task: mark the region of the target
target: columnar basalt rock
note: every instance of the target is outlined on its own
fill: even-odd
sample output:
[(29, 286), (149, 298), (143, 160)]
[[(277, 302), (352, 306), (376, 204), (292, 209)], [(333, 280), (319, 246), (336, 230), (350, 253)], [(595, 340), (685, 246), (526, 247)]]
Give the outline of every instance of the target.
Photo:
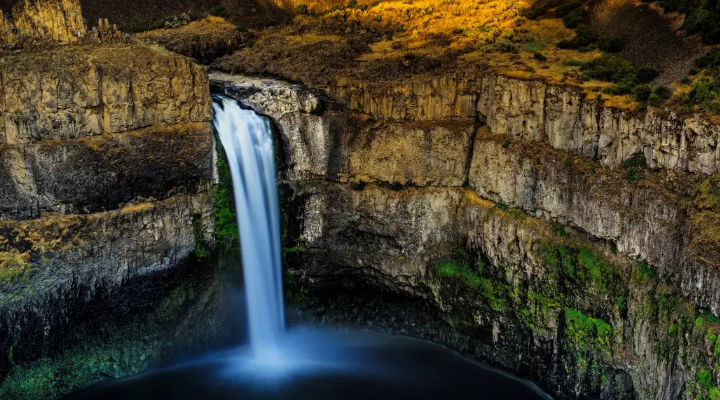
[[(666, 310), (648, 309), (648, 291), (654, 285), (629, 276), (639, 274), (632, 259), (613, 255), (609, 247), (582, 241), (597, 258), (611, 260), (626, 288), (623, 294), (604, 291), (598, 287), (563, 289), (562, 276), (548, 260), (542, 246), (552, 240), (574, 243), (575, 233), (568, 239), (555, 236), (551, 224), (540, 219), (501, 210), (492, 202), (478, 198), (473, 192), (459, 188), (413, 188), (396, 191), (370, 186), (359, 192), (340, 184), (299, 185), (298, 196), (305, 199), (305, 217), (302, 236), (307, 247), (302, 271), (307, 280), (317, 285), (334, 284), (350, 277), (375, 286), (424, 298), (436, 304), (446, 313), (467, 319), (467, 330), (492, 331), (476, 355), (515, 371), (522, 371), (542, 380), (558, 398), (637, 399), (674, 399), (679, 392), (694, 393), (689, 383), (694, 381), (697, 368), (713, 362), (706, 349), (704, 328), (694, 330), (690, 327), (683, 333), (668, 328), (684, 307), (691, 305), (677, 300), (677, 292), (661, 295), (676, 302)], [(481, 261), (491, 273), (468, 266), (478, 281), (476, 288), (459, 278), (449, 286), (434, 268), (457, 247), (482, 255)], [(576, 308), (611, 328), (608, 338), (594, 338), (595, 328), (583, 328), (581, 350), (567, 324)], [(658, 349), (679, 341), (684, 353)], [(617, 305), (616, 295), (623, 298), (621, 305)]]
[(79, 0), (22, 0), (14, 6), (12, 11), (14, 27), (19, 35), (50, 41), (71, 43), (76, 42), (87, 33), (87, 28), (83, 19), (82, 12)]
[(477, 138), (468, 178), (469, 186), (482, 197), (522, 210), (532, 215), (579, 228), (596, 238), (614, 243), (618, 252), (644, 260), (657, 267), (661, 276), (675, 283), (684, 296), (692, 300), (697, 307), (710, 309), (715, 313), (720, 312), (720, 273), (713, 264), (693, 255), (695, 251), (692, 238), (697, 234), (689, 221), (698, 211), (690, 205), (691, 198), (649, 182), (631, 182), (624, 171), (613, 171), (588, 164), (582, 159), (530, 142), (508, 142), (508, 136), (486, 136)]
[[(51, 356), (57, 345), (62, 342), (65, 329), (72, 323), (87, 303), (119, 293), (126, 284), (151, 277), (187, 264), (195, 248), (198, 235), (210, 241), (212, 234), (212, 204), (207, 194), (178, 195), (164, 201), (132, 204), (117, 210), (86, 215), (47, 215), (42, 218), (24, 221), (2, 220), (0, 225), (3, 241), (0, 247), (3, 275), (0, 285), (0, 331), (3, 351), (14, 347), (15, 362), (27, 362), (38, 358)], [(0, 377), (4, 377), (12, 366), (6, 359), (0, 362)], [(17, 261), (8, 263), (9, 258)]]
[[(0, 354), (14, 348), (15, 359), (0, 359), (0, 381), (11, 370), (12, 362), (27, 363), (42, 357), (51, 357), (63, 341), (67, 326), (82, 316), (85, 309), (141, 281), (151, 286), (154, 278), (192, 263), (197, 247), (213, 244), (214, 219), (211, 194), (215, 177), (215, 144), (211, 123), (211, 100), (206, 70), (184, 58), (159, 48), (119, 42), (101, 45), (93, 44), (58, 46), (41, 51), (15, 54), (0, 59), (0, 320)], [(56, 9), (42, 9), (31, 18), (50, 17), (72, 2), (59, 2)]]
[[(270, 79), (261, 80), (218, 73), (212, 73), (210, 77), (215, 87), (226, 94), (240, 99), (242, 103), (259, 113), (270, 117), (280, 132), (279, 138), (283, 143), (285, 169), (283, 173), (286, 179), (293, 180), (322, 178), (341, 181), (377, 181), (390, 183), (444, 186), (462, 186), (465, 180), (469, 152), (476, 125), (472, 119), (416, 122), (406, 124), (396, 121), (379, 121), (341, 111), (327, 100), (301, 86)], [(323, 113), (323, 102), (332, 109)]]
[(14, 26), (11, 21), (4, 14), (2, 10), (0, 10), (0, 47), (5, 46), (14, 42), (15, 38), (15, 30)]
[(208, 157), (215, 149), (208, 122), (189, 124), (147, 128), (130, 133), (60, 141), (40, 141), (21, 146), (8, 146), (0, 151), (0, 216), (18, 218), (36, 218), (46, 211), (68, 213), (93, 212), (117, 208), (119, 204), (132, 200), (138, 197), (162, 199), (167, 198), (173, 192), (194, 192), (206, 186), (213, 178), (212, 158)]
[(614, 109), (592, 100), (576, 88), (549, 84), (539, 81), (510, 78), (485, 71), (465, 71), (437, 77), (415, 77), (397, 81), (370, 82), (354, 78), (340, 77), (328, 89), (334, 97), (345, 102), (349, 108), (388, 120), (479, 119), (485, 121), (494, 134), (504, 134), (527, 140), (549, 143), (552, 147), (593, 158), (603, 165), (616, 167), (638, 152), (645, 154), (650, 167), (710, 174), (720, 172), (720, 155), (717, 144), (720, 140), (720, 127), (709, 122), (699, 115), (681, 116), (672, 112), (661, 115), (652, 110), (644, 113)]
[(65, 49), (61, 48), (3, 58), (0, 62), (1, 77), (0, 92), (0, 116), (4, 121), (0, 126), (0, 143), (15, 145), (41, 140), (62, 140), (109, 133), (118, 133), (159, 124), (165, 125), (208, 121), (211, 117), (210, 97), (207, 76), (203, 68), (182, 57), (158, 48), (123, 44)]
[[(329, 111), (286, 104), (288, 99), (310, 95), (308, 89), (275, 81), (270, 86), (292, 87), (293, 95), (274, 104), (268, 88), (224, 91), (274, 120), (283, 145), (281, 174), (293, 188), (299, 225), (292, 230), (305, 248), (297, 268), (304, 282), (319, 286), (366, 284), (423, 298), (440, 308), (452, 326), (477, 339), (473, 346), (448, 339), (448, 344), (515, 371), (534, 376), (560, 399), (658, 399), (693, 398), (708, 391), (695, 383), (697, 371), (714, 366), (714, 345), (707, 342), (720, 328), (714, 321), (720, 309), (720, 277), (714, 261), (718, 239), (701, 221), (716, 218), (714, 179), (714, 150), (708, 147), (719, 130), (699, 117), (644, 115), (610, 109), (570, 88), (485, 74), (479, 78), (469, 74), (438, 78), (415, 78), (399, 82), (363, 82), (342, 78), (328, 92), (346, 107), (332, 103)], [(288, 126), (287, 121), (299, 121), (312, 115), (317, 123)], [(680, 188), (683, 180), (697, 189)], [(260, 107), (248, 99), (264, 99)]]

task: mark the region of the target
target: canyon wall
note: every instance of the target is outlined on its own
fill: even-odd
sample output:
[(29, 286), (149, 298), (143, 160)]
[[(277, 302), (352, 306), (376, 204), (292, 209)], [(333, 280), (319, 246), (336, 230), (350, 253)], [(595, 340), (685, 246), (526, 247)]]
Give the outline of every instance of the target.
[(573, 89), (479, 73), (370, 83), (342, 77), (324, 93), (276, 81), (211, 74), (212, 85), (276, 122), (282, 179), (295, 190), (288, 199), (297, 215), (297, 225), (288, 228), (301, 251), (294, 264), (301, 281), (313, 288), (362, 284), (422, 298), (437, 307), (451, 326), (470, 335), (475, 341), (448, 345), (542, 382), (547, 390), (561, 399), (690, 399), (718, 394), (716, 370), (720, 277), (715, 226), (720, 200), (716, 171), (718, 128), (697, 116), (638, 114), (606, 108)]
[[(198, 248), (214, 242), (213, 184), (216, 179), (211, 101), (206, 70), (164, 49), (119, 41), (111, 43), (57, 46), (4, 56), (0, 61), (0, 297), (0, 354), (7, 355), (0, 358), (0, 380), (16, 365), (27, 365), (34, 360), (53, 356), (74, 327), (79, 326), (101, 302), (123, 297), (128, 287), (157, 286), (157, 294), (167, 292), (165, 276), (194, 262)], [(15, 31), (31, 28), (53, 40), (73, 42), (62, 33), (65, 26), (68, 35), (80, 32), (73, 23), (78, 17), (71, 1), (61, 1), (50, 9), (37, 2), (24, 2), (23, 20), (14, 14)], [(121, 309), (142, 303), (143, 293), (139, 291), (133, 300), (116, 306)], [(41, 24), (49, 19), (55, 23)]]

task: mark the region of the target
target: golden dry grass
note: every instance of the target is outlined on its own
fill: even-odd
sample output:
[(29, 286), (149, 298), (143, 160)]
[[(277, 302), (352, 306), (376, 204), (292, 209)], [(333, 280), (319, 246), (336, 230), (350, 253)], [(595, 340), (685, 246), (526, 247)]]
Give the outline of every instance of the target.
[[(467, 66), (474, 68), (481, 65), (509, 77), (541, 80), (548, 83), (574, 86), (580, 89), (591, 99), (600, 95), (605, 105), (627, 110), (637, 110), (638, 104), (631, 96), (613, 96), (600, 93), (612, 83), (581, 79), (581, 65), (601, 55), (600, 50), (582, 51), (558, 48), (557, 43), (575, 37), (575, 31), (567, 28), (559, 18), (528, 20), (522, 16), (522, 11), (532, 5), (533, 0), (392, 0), (385, 1), (289, 0), (284, 3), (286, 8), (300, 7), (301, 15), (297, 15), (290, 25), (259, 32), (257, 43), (217, 62), (215, 67), (229, 72), (272, 75), (309, 84), (327, 85), (335, 76), (346, 75), (369, 79), (388, 79), (449, 72)], [(534, 56), (537, 51), (544, 57)]]
[(122, 213), (138, 213), (150, 210), (155, 207), (155, 203), (149, 202), (144, 202), (140, 203), (136, 203), (125, 205), (121, 210)]

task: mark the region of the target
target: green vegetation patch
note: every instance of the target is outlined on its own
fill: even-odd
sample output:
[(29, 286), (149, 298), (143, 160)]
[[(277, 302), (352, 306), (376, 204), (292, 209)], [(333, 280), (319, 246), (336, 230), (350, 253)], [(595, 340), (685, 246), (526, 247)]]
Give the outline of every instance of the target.
[(473, 288), (478, 288), (482, 284), (482, 280), (476, 270), (471, 269), (467, 263), (467, 261), (461, 258), (453, 257), (453, 258), (440, 262), (436, 266), (436, 270), (439, 276), (461, 280), (469, 286)]
[(622, 163), (623, 166), (626, 170), (626, 178), (631, 181), (639, 181), (645, 179), (641, 172), (643, 168), (645, 168), (647, 164), (646, 158), (643, 153), (638, 153), (633, 155)]
[(464, 250), (457, 250), (452, 256), (436, 264), (435, 269), (439, 276), (454, 279), (462, 282), (474, 290), (477, 290), (487, 303), (491, 309), (497, 312), (501, 312), (507, 309), (509, 288), (507, 284), (495, 277), (482, 261), (475, 262), (475, 267), (471, 267), (472, 260), (469, 254)]
[(692, 84), (692, 88), (690, 92), (684, 94), (680, 101), (687, 107), (699, 106), (715, 114), (720, 114), (720, 47), (715, 47), (702, 57), (696, 60), (696, 67), (703, 72), (698, 74), (694, 81), (689, 79), (683, 83)]
[(638, 101), (647, 101), (653, 91), (647, 84), (654, 80), (660, 74), (657, 69), (649, 65), (645, 65), (638, 67), (612, 54), (604, 54), (599, 57), (592, 60), (584, 64), (581, 69), (583, 79), (593, 79), (615, 83), (615, 85), (605, 89), (605, 93), (619, 95), (633, 95)]
[(713, 384), (713, 380), (711, 372), (706, 369), (702, 368), (700, 369), (699, 369), (696, 375), (697, 382), (703, 387), (709, 389)]
[(574, 285), (582, 286), (593, 283), (601, 292), (608, 293), (612, 291), (617, 292), (621, 280), (614, 265), (607, 261), (596, 251), (588, 247), (546, 242), (539, 246), (538, 253), (544, 263), (554, 269), (562, 280), (570, 281)]
[(566, 336), (569, 341), (578, 351), (586, 351), (593, 348), (607, 352), (610, 351), (613, 329), (611, 325), (601, 319), (590, 317), (575, 309), (565, 308)]
[(655, 2), (661, 6), (667, 12), (676, 12), (685, 14), (685, 20), (680, 29), (686, 30), (690, 34), (701, 34), (704, 42), (707, 44), (720, 44), (720, 10), (716, 1), (692, 0), (641, 0), (644, 2)]
[(217, 140), (218, 164), (219, 182), (216, 187), (214, 193), (215, 207), (215, 221), (216, 219), (215, 233), (216, 239), (219, 244), (231, 245), (239, 240), (237, 220), (235, 209), (232, 178), (229, 167), (226, 155), (219, 140)]

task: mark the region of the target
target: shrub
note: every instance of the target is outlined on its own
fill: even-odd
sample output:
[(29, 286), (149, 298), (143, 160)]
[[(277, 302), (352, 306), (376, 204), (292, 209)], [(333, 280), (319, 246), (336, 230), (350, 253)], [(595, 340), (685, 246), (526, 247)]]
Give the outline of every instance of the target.
[[(720, 101), (716, 100), (720, 93), (720, 47), (716, 47), (708, 52), (703, 56), (695, 60), (695, 67), (704, 70), (704, 74), (700, 74), (699, 70), (691, 71), (700, 76), (696, 81), (692, 90), (683, 99), (684, 105), (689, 106), (700, 104), (707, 110), (713, 113), (720, 113)], [(688, 85), (693, 83), (689, 77), (685, 77), (681, 83)]]
[[(717, 1), (712, 0), (706, 1), (680, 0), (659, 0), (658, 4), (664, 8), (668, 12), (677, 12), (685, 14), (685, 20), (681, 28), (687, 31), (691, 34), (701, 33), (703, 40), (706, 44), (716, 44), (720, 43), (720, 8), (717, 8)], [(642, 0), (648, 2), (653, 0)]]
[(700, 104), (713, 101), (718, 95), (717, 88), (711, 82), (702, 82), (696, 85), (690, 93), (691, 98), (693, 103)]
[(227, 18), (228, 14), (226, 10), (223, 6), (217, 6), (213, 7), (209, 9), (207, 13), (212, 16), (220, 17), (223, 18)]
[(641, 101), (647, 101), (652, 93), (652, 89), (646, 84), (642, 84), (635, 86), (635, 87), (632, 91), (632, 95), (634, 96), (636, 100)]
[(534, 59), (540, 61), (540, 62), (544, 62), (547, 61), (547, 57), (541, 53), (539, 52), (535, 52), (533, 56)]
[(535, 20), (537, 19), (544, 14), (547, 10), (543, 7), (540, 7), (536, 8), (529, 8), (522, 11), (521, 15), (530, 20)]
[(613, 53), (620, 52), (623, 48), (623, 43), (620, 37), (613, 35), (609, 36), (603, 36), (599, 38), (597, 44), (598, 48), (604, 52)]
[(663, 101), (656, 93), (652, 93), (649, 97), (648, 99), (648, 103), (653, 106), (657, 107), (661, 105)]
[(175, 16), (168, 20), (164, 22), (164, 27), (167, 28), (172, 29), (187, 25), (191, 22), (191, 17), (187, 13), (183, 13), (178, 16)]
[(658, 69), (649, 65), (644, 65), (637, 69), (637, 78), (638, 82), (643, 83), (648, 83), (654, 80), (659, 74)]
[(659, 106), (666, 100), (672, 97), (672, 91), (669, 87), (665, 86), (657, 86), (653, 91), (648, 100), (649, 103), (654, 106)]
[(561, 18), (567, 15), (576, 9), (582, 6), (582, 3), (579, 1), (574, 1), (565, 1), (558, 5), (555, 11), (555, 16)]
[(720, 47), (715, 47), (707, 53), (701, 57), (695, 60), (695, 66), (698, 68), (703, 69), (716, 67), (720, 67)]
[(637, 72), (635, 67), (631, 64), (613, 55), (603, 54), (603, 55), (584, 64), (581, 69), (583, 73), (591, 78), (606, 81), (618, 83), (630, 77), (635, 78)]
[[(646, 158), (643, 153), (637, 153), (623, 162), (623, 167), (627, 169), (626, 176), (629, 181), (639, 181), (645, 178), (641, 173), (641, 169), (647, 165)], [(647, 275), (649, 276), (654, 275), (656, 270), (652, 266), (648, 266), (648, 262), (644, 260), (638, 263), (641, 274)], [(637, 111), (646, 111), (646, 105), (645, 108)]]
[(588, 11), (583, 7), (579, 7), (566, 14), (562, 19), (563, 21), (568, 28), (576, 28), (580, 25), (586, 20), (588, 15)]
[(700, 385), (706, 388), (708, 388), (712, 387), (712, 376), (711, 372), (703, 368), (698, 371), (696, 375), (697, 380)]
[(614, 55), (608, 54), (603, 55), (584, 64), (581, 68), (583, 75), (589, 78), (612, 82), (616, 83), (613, 86), (605, 89), (605, 93), (620, 95), (631, 94), (637, 99), (644, 102), (650, 98), (652, 91), (647, 84), (655, 78), (659, 74), (658, 70), (651, 66), (643, 66), (638, 68)]
[(597, 40), (597, 36), (587, 25), (581, 24), (576, 29), (576, 35), (573, 39), (569, 40), (563, 40), (559, 42), (557, 46), (564, 49), (580, 49), (585, 48), (593, 44)]
[(307, 5), (305, 4), (300, 4), (295, 6), (295, 13), (298, 15), (305, 15), (309, 14), (309, 10)]
[(669, 99), (672, 95), (672, 91), (669, 87), (665, 86), (659, 86), (657, 87), (656, 87), (653, 94), (657, 95), (659, 98), (664, 100)]

